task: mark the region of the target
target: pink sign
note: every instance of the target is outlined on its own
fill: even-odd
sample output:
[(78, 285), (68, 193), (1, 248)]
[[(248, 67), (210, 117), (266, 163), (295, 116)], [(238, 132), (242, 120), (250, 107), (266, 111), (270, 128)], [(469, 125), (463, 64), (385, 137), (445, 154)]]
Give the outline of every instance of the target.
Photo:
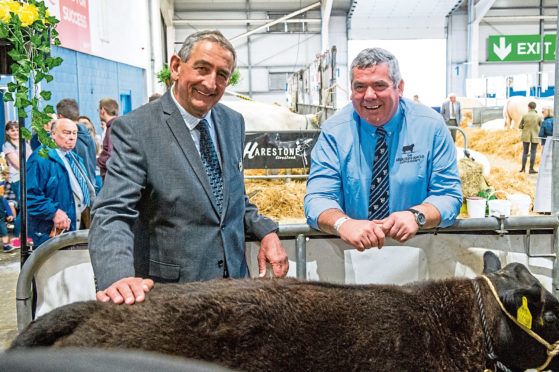
[(56, 28), (59, 33), (59, 38), (61, 42), (61, 46), (70, 49), (86, 53), (91, 53), (90, 25), (89, 20), (89, 11), (88, 0), (58, 0), (59, 4), (59, 16), (60, 22)]

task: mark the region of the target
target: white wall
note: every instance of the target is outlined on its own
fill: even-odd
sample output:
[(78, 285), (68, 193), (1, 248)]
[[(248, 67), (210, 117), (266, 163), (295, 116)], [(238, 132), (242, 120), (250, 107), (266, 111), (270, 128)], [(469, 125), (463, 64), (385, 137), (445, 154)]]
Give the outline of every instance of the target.
[[(308, 24), (308, 33), (256, 33), (248, 37), (244, 37), (232, 42), (237, 52), (237, 63), (241, 76), (240, 84), (230, 89), (263, 102), (286, 104), (286, 91), (269, 91), (269, 72), (276, 72), (295, 73), (312, 63), (321, 50), (320, 24)], [(345, 17), (334, 16), (330, 17), (330, 44), (338, 47), (338, 64), (341, 72), (342, 82), (345, 86), (346, 75), (347, 45)], [(220, 25), (218, 20), (211, 24), (201, 25), (175, 26), (175, 52), (180, 48), (180, 44), (189, 35), (197, 31), (208, 29), (218, 29), (229, 39), (245, 33), (250, 29), (245, 25)], [(175, 17), (179, 19), (208, 19), (217, 18), (215, 12), (178, 12)], [(235, 12), (231, 11), (219, 15), (219, 19), (246, 19), (246, 12)], [(256, 11), (250, 11), (250, 18), (264, 20), (267, 16), (266, 12)], [(307, 12), (308, 18), (316, 18), (320, 16), (319, 12)]]
[[(446, 42), (444, 39), (436, 39), (430, 40), (427, 39), (423, 40), (349, 40), (349, 65), (361, 50), (367, 48), (378, 47), (386, 49), (397, 57), (399, 64), (402, 78), (404, 81), (404, 97), (412, 99), (413, 95), (418, 94), (421, 102), (429, 106), (440, 106), (446, 96), (445, 90), (446, 84), (445, 68)], [(422, 58), (424, 54), (428, 54), (428, 58)]]
[(117, 1), (105, 0), (89, 1), (92, 54), (104, 58), (128, 64), (146, 69), (149, 67), (149, 29), (147, 0), (121, 0)]

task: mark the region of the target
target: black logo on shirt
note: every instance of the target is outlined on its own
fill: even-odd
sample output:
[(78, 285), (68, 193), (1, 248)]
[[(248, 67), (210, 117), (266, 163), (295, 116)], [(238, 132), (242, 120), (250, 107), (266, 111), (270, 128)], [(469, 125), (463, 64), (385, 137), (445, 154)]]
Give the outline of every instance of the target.
[(402, 148), (402, 152), (403, 154), (408, 153), (413, 153), (413, 151), (415, 144), (410, 144), (412, 145), (403, 146)]
[(396, 158), (395, 161), (401, 164), (410, 163), (417, 163), (421, 161), (421, 160), (425, 158), (425, 155), (421, 154), (417, 154), (414, 150), (414, 148), (415, 144), (409, 144), (411, 145), (406, 145), (402, 147), (401, 156)]

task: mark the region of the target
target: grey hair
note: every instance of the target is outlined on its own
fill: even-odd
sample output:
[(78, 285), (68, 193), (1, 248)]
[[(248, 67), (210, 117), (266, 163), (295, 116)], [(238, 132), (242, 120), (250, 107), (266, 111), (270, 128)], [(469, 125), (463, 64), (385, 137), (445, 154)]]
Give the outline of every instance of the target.
[(67, 118), (61, 118), (53, 121), (51, 128), (51, 133), (56, 132), (57, 132), (57, 128), (61, 121), (67, 120), (72, 123), (74, 123), (75, 122)]
[(222, 47), (226, 49), (232, 53), (233, 57), (233, 66), (231, 70), (231, 75), (235, 69), (236, 65), (236, 54), (235, 50), (233, 46), (229, 41), (220, 31), (216, 30), (203, 30), (190, 35), (185, 39), (178, 53), (177, 53), (183, 62), (186, 62), (190, 57), (192, 53), (193, 49), (197, 42), (203, 40), (207, 40), (218, 43)]
[(381, 63), (387, 63), (389, 68), (389, 76), (396, 87), (400, 84), (401, 78), (398, 61), (392, 53), (382, 48), (366, 48), (359, 53), (352, 62), (350, 73), (352, 83), (354, 76), (353, 72), (354, 68), (362, 69), (371, 67)]

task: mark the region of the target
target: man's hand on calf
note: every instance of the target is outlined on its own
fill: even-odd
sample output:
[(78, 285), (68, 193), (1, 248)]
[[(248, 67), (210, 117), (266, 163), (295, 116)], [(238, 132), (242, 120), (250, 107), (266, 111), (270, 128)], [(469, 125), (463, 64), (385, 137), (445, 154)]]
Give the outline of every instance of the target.
[(128, 305), (134, 304), (136, 302), (142, 302), (145, 298), (145, 292), (149, 292), (153, 288), (154, 284), (153, 280), (134, 277), (127, 277), (129, 278), (124, 278), (114, 283), (106, 289), (102, 291), (98, 291), (96, 295), (97, 300), (103, 302), (107, 302), (111, 301), (117, 304), (124, 303)]

